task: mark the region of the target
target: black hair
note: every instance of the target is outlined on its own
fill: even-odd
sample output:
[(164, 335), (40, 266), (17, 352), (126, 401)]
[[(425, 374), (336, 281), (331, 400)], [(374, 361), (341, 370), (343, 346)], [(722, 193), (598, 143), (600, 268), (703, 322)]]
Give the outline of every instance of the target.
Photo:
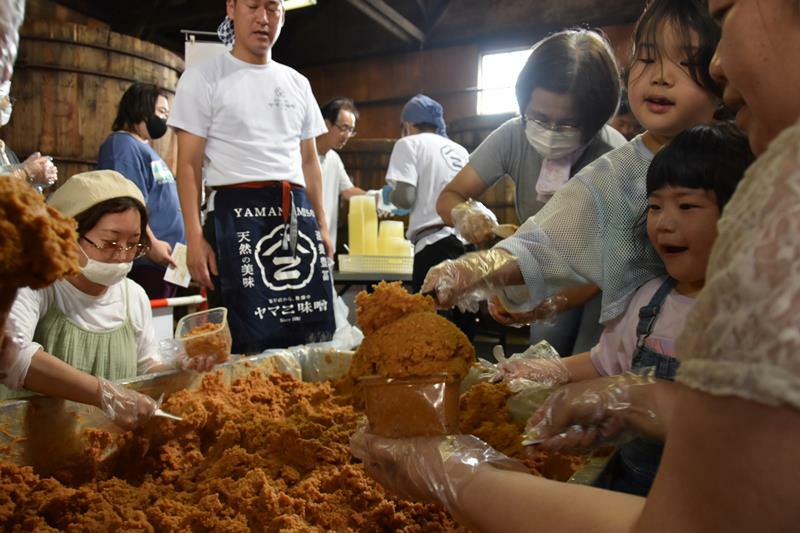
[(161, 96), (168, 98), (167, 92), (153, 84), (136, 82), (129, 87), (123, 95), (119, 103), (117, 115), (112, 126), (112, 131), (131, 131), (134, 125), (147, 120), (154, 115), (157, 98)]
[[(646, 190), (648, 197), (654, 192), (666, 186), (671, 186), (702, 189), (714, 192), (720, 213), (733, 195), (746, 170), (755, 159), (746, 136), (738, 127), (727, 121), (711, 125), (699, 125), (683, 131), (667, 143), (654, 157), (648, 169), (646, 181)], [(649, 240), (646, 229), (647, 215), (648, 210), (646, 206), (633, 227), (634, 242), (639, 242), (639, 256), (643, 257)]]
[[(688, 53), (688, 67), (690, 76), (699, 86), (718, 97), (722, 97), (722, 87), (710, 76), (709, 67), (721, 34), (720, 26), (709, 14), (707, 0), (652, 0), (646, 6), (635, 27), (631, 53), (628, 64), (623, 73), (624, 81), (628, 84), (630, 72), (640, 55), (649, 56), (651, 50), (655, 55), (654, 59), (660, 59), (663, 53), (660, 45), (664, 24), (671, 22), (681, 39)], [(698, 37), (697, 47), (693, 46), (691, 32), (696, 32)]]
[(341, 110), (352, 112), (356, 119), (359, 119), (359, 114), (352, 99), (345, 97), (336, 97), (321, 107), (321, 111), (323, 118), (332, 124), (336, 124)]
[(735, 191), (746, 170), (755, 159), (746, 136), (740, 129), (729, 123), (697, 126), (684, 131), (671, 140), (653, 159), (647, 173), (647, 196), (666, 186), (697, 188), (714, 192), (721, 212)]
[(607, 39), (600, 32), (584, 29), (572, 29), (553, 34), (535, 44), (525, 65), (518, 76), (515, 88), (520, 114), (524, 115), (534, 89), (539, 88), (561, 94), (568, 94), (572, 96), (576, 110), (578, 125), (585, 141), (594, 136), (615, 113), (619, 99), (620, 85), (619, 69)]
[(626, 89), (622, 89), (620, 92), (620, 96), (619, 105), (616, 114), (621, 115), (628, 114), (632, 112), (630, 106)]
[(413, 123), (414, 127), (421, 132), (435, 133), (439, 130), (438, 126), (432, 123), (424, 122), (420, 123)]
[(136, 209), (140, 215), (140, 242), (148, 247), (151, 244), (147, 233), (148, 217), (146, 208), (137, 200), (128, 196), (109, 199), (94, 205), (74, 217), (78, 224), (77, 233), (82, 237), (97, 225), (97, 224), (102, 217), (108, 214), (122, 213), (132, 208)]

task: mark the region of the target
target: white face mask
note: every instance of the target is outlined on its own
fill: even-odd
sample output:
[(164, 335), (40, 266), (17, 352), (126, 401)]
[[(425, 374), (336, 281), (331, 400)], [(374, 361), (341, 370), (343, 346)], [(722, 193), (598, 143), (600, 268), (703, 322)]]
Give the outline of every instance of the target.
[(534, 149), (545, 159), (559, 159), (568, 155), (581, 147), (581, 131), (561, 132), (555, 132), (538, 124), (531, 120), (527, 120), (525, 128), (526, 137)]
[(12, 112), (12, 104), (8, 98), (10, 93), (10, 80), (1, 84), (0, 85), (0, 127), (7, 125), (10, 120)]
[(85, 278), (94, 283), (109, 287), (123, 280), (132, 268), (133, 262), (111, 263), (106, 263), (95, 260), (89, 257), (83, 249), (80, 248), (87, 260), (87, 264), (81, 267), (81, 272)]

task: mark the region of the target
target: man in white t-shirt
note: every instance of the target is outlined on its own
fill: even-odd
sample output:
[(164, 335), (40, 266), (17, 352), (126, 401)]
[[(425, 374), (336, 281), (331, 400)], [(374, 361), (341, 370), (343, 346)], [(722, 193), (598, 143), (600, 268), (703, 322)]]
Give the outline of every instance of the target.
[[(178, 130), (178, 163), (177, 182), (185, 224), (189, 268), (193, 278), (210, 290), (210, 304), (227, 306), (235, 353), (256, 353), (273, 348), (329, 339), (334, 330), (329, 262), (332, 251), (322, 200), (322, 179), (314, 138), (327, 131), (307, 79), (296, 71), (271, 59), (271, 50), (286, 19), (282, 0), (226, 1), (227, 16), (218, 32), (233, 49), (185, 71), (179, 82), (169, 125)], [(214, 191), (209, 200), (209, 215), (201, 229), (199, 210), (202, 176)]]
[(347, 201), (353, 196), (367, 194), (364, 190), (358, 187), (354, 186), (346, 171), (340, 156), (336, 151), (342, 149), (350, 138), (356, 134), (356, 121), (358, 117), (358, 112), (352, 99), (337, 96), (320, 109), (328, 131), (316, 138), (317, 151), (322, 168), (323, 194), (323, 202), (332, 245), (336, 250), (340, 199)]
[[(447, 138), (442, 105), (427, 96), (419, 94), (405, 104), (401, 114), (401, 137), (393, 148), (386, 176), (387, 183), (393, 190), (390, 198), (393, 204), (401, 208), (410, 209), (407, 237), (415, 246), (412, 282), (414, 292), (419, 292), (429, 268), (445, 260), (459, 257), (468, 251), (463, 240), (452, 227), (445, 225), (436, 210), (436, 202), (440, 193), (468, 161), (469, 154), (465, 148)], [(471, 338), (474, 333), (475, 315), (455, 311), (451, 319)]]

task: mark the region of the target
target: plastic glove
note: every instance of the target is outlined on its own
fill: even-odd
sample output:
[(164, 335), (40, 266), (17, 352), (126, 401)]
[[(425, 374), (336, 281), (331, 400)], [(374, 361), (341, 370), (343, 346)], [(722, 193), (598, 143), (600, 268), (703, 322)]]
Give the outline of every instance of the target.
[(479, 245), (492, 240), (495, 236), (492, 230), (498, 225), (498, 221), (493, 212), (480, 202), (471, 199), (456, 205), (451, 211), (451, 216), (455, 228), (465, 239), (474, 244)]
[(501, 379), (507, 383), (517, 379), (525, 379), (547, 387), (552, 387), (570, 382), (570, 373), (556, 350), (546, 341), (542, 341), (527, 348), (524, 352), (514, 354), (506, 359), (502, 346), (495, 346), (493, 354), (497, 360)]
[(663, 433), (664, 420), (649, 407), (653, 402), (646, 401), (646, 396), (655, 392), (657, 380), (651, 376), (628, 373), (623, 375), (606, 377), (567, 385), (556, 390), (529, 420), (523, 440), (541, 442), (545, 448), (552, 450), (568, 449), (589, 450), (602, 445), (625, 443), (641, 433), (653, 435)]
[(54, 184), (57, 180), (57, 169), (49, 156), (43, 156), (38, 151), (32, 154), (21, 164), (27, 175), (28, 181), (33, 185), (38, 185), (46, 187)]
[(533, 323), (542, 323), (549, 324), (554, 323), (555, 319), (559, 313), (567, 307), (568, 300), (563, 296), (557, 294), (545, 299), (534, 309), (530, 311), (520, 313), (508, 311), (502, 303), (499, 297), (493, 295), (489, 300), (489, 313), (498, 323), (509, 326), (516, 327), (520, 327), (527, 326)]
[(151, 418), (158, 407), (157, 402), (150, 397), (111, 382), (102, 378), (98, 378), (98, 395), (99, 399), (98, 406), (115, 424), (126, 430), (134, 429), (143, 425)]
[(460, 524), (470, 527), (460, 501), (460, 492), (480, 468), (489, 466), (528, 473), (523, 464), (500, 453), (473, 435), (454, 435), (438, 437), (420, 437), (405, 439), (389, 439), (367, 433), (365, 423), (351, 437), (351, 451), (354, 456), (362, 460), (368, 473), (388, 490), (404, 498), (442, 504)]
[(479, 302), (488, 299), (492, 294), (493, 290), (504, 285), (500, 272), (502, 268), (516, 262), (516, 258), (505, 250), (495, 248), (466, 254), (458, 259), (445, 261), (431, 268), (426, 276), (421, 289), (422, 294), (434, 292), (437, 303), (441, 308), (448, 308), (456, 306), (463, 312), (478, 312)]
[(159, 342), (158, 351), (158, 361), (155, 368), (148, 369), (148, 372), (164, 371), (175, 368), (186, 371), (206, 372), (211, 370), (217, 363), (217, 359), (216, 355), (211, 355), (203, 357), (189, 357), (186, 353), (181, 343), (174, 339), (164, 339)]

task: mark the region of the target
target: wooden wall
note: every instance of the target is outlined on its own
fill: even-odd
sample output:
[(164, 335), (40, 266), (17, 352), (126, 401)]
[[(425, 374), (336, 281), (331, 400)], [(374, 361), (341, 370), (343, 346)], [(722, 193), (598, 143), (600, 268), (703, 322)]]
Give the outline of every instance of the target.
[[(397, 138), (399, 134), (399, 117), (403, 104), (417, 93), (422, 92), (439, 101), (445, 107), (445, 117), (448, 122), (476, 115), (477, 105), (478, 64), (482, 51), (478, 45), (466, 45), (404, 54), (358, 60), (351, 62), (301, 68), (302, 73), (308, 77), (318, 101), (323, 104), (335, 96), (346, 96), (354, 99), (359, 109), (358, 136), (362, 138)], [(627, 25), (603, 27), (622, 66), (626, 63), (630, 46), (629, 39), (634, 25)]]
[(477, 46), (471, 45), (360, 60), (352, 62), (304, 68), (302, 72), (310, 79), (316, 98), (322, 104), (336, 96), (346, 96), (354, 99), (359, 109), (358, 136), (365, 138), (395, 138), (399, 136), (401, 110), (406, 101), (421, 91), (444, 105), (446, 121), (475, 114), (479, 51)]

